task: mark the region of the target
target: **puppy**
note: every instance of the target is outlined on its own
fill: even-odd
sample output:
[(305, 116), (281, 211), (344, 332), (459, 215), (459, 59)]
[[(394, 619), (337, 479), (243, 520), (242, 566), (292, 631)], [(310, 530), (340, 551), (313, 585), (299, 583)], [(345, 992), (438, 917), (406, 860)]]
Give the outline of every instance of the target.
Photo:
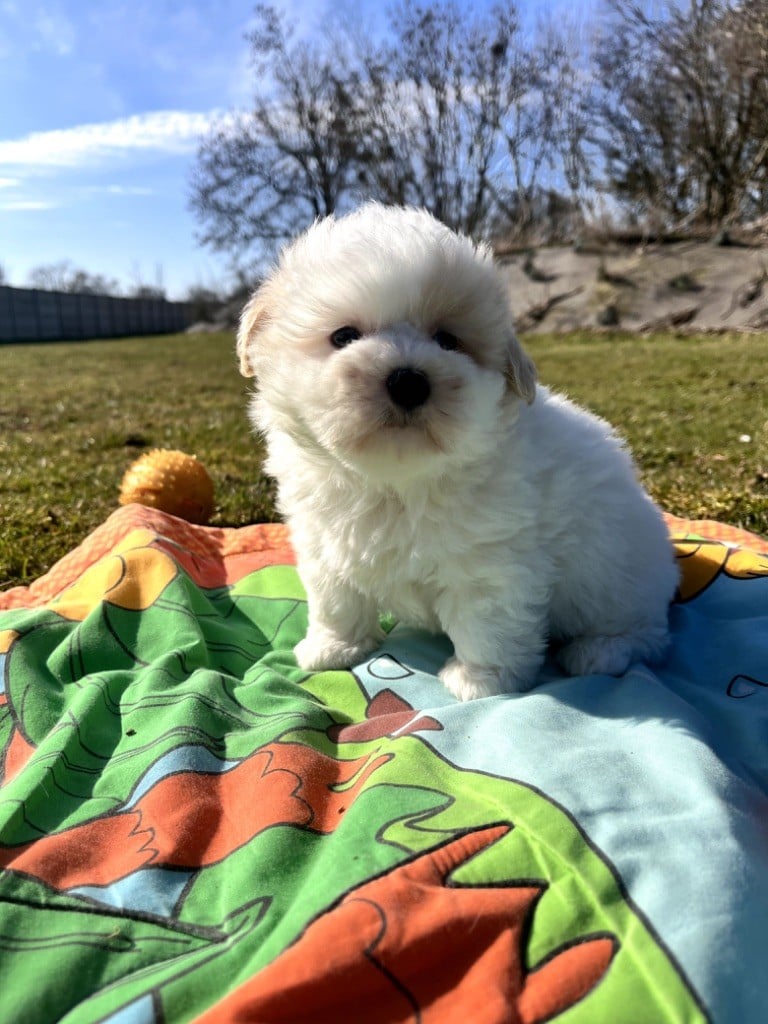
[(532, 687), (549, 641), (557, 645), (561, 664), (569, 674), (622, 673), (633, 660), (658, 658), (668, 644), (668, 608), (678, 577), (662, 516), (638, 483), (630, 456), (608, 424), (537, 384), (534, 366), (516, 339), (505, 284), (488, 250), (456, 235), (424, 211), (368, 204), (346, 218), (321, 220), (290, 246), (243, 311), (237, 342), (241, 370), (258, 378), (250, 417), (267, 442), (266, 471), (278, 480), (279, 506), (289, 525), (308, 599), (309, 629), (294, 653), (306, 670), (338, 669), (359, 664), (382, 640), (378, 614), (385, 611), (408, 623), (449, 634), (455, 652), (439, 674), (445, 686), (460, 701)]

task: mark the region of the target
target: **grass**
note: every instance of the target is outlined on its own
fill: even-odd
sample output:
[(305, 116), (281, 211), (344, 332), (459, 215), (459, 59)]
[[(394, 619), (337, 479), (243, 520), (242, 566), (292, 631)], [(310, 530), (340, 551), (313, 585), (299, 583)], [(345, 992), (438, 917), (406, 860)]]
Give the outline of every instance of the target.
[(541, 379), (611, 421), (630, 444), (646, 488), (665, 510), (684, 517), (715, 519), (768, 535), (768, 336), (739, 334), (675, 336), (590, 335), (585, 333), (559, 337), (528, 338), (527, 347), (537, 362)]
[(274, 518), (272, 487), (260, 474), (260, 448), (249, 432), (246, 416), (247, 382), (237, 373), (232, 335), (178, 335), (95, 342), (0, 346), (3, 374), (3, 400), (0, 409), (0, 588), (37, 577), (117, 508), (120, 482), (128, 465), (150, 447), (176, 448), (198, 456), (208, 468), (216, 487), (215, 525), (234, 525)]
[[(199, 456), (214, 479), (218, 498), (213, 525), (236, 525), (274, 519), (273, 489), (259, 473), (260, 447), (249, 434), (245, 411), (248, 385), (237, 373), (231, 334), (190, 336), (179, 335), (114, 341), (0, 346), (3, 369), (3, 401), (0, 410), (0, 588), (31, 581), (72, 548), (114, 510), (124, 469), (147, 447), (177, 448)], [(537, 362), (541, 379), (612, 421), (631, 444), (648, 490), (668, 511), (693, 518), (715, 518), (768, 535), (768, 336), (635, 337), (584, 333), (558, 337), (540, 336), (527, 339), (527, 346)]]

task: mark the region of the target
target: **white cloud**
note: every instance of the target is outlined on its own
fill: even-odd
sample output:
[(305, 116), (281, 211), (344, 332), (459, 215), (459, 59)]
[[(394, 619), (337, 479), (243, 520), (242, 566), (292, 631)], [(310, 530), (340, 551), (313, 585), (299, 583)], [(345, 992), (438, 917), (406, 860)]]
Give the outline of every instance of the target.
[(88, 186), (86, 190), (89, 193), (105, 193), (109, 195), (150, 196), (156, 194), (154, 189), (150, 187), (140, 186), (128, 186), (116, 184), (111, 185), (97, 186)]
[(39, 11), (33, 23), (37, 38), (37, 47), (44, 51), (53, 53), (58, 56), (67, 56), (72, 53), (76, 40), (76, 33), (72, 22), (59, 12), (51, 10), (47, 11)]
[(8, 212), (23, 212), (47, 210), (55, 208), (58, 204), (54, 202), (45, 200), (25, 200), (21, 199), (11, 200), (4, 200), (0, 199), (0, 210)]
[(23, 166), (31, 169), (83, 167), (138, 151), (152, 151), (181, 154), (193, 151), (202, 135), (210, 128), (215, 112), (208, 113), (181, 111), (155, 111), (110, 122), (80, 125), (72, 128), (33, 133), (19, 139), (0, 141), (0, 167)]
[(49, 56), (70, 57), (74, 51), (77, 40), (77, 34), (73, 21), (60, 9), (61, 5), (47, 0), (45, 8), (39, 5), (35, 11), (30, 11), (29, 4), (20, 5), (9, 0), (1, 0), (0, 5), (0, 55), (4, 58), (18, 58), (20, 54), (36, 52)]
[(4, 177), (0, 177), (0, 189), (5, 188), (12, 188), (16, 187), (20, 184), (20, 180), (15, 178)]

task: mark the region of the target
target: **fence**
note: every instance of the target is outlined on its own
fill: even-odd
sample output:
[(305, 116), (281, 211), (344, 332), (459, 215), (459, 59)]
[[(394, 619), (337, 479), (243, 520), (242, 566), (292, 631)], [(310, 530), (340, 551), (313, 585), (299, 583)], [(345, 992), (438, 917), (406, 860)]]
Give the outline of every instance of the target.
[(170, 302), (162, 299), (120, 298), (102, 295), (77, 294), (0, 286), (0, 342), (86, 339), (173, 332), (183, 330), (191, 323), (192, 313), (190, 303)]

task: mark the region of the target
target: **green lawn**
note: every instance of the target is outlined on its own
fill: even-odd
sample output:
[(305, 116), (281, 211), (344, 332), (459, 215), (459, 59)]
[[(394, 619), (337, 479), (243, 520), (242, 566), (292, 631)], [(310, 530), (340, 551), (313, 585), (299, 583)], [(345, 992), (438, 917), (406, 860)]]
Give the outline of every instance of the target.
[[(231, 334), (189, 336), (180, 335), (100, 342), (0, 346), (4, 398), (0, 404), (0, 588), (33, 579), (79, 542), (116, 507), (119, 484), (126, 467), (147, 447), (179, 448), (200, 457), (216, 484), (217, 504), (213, 525), (237, 525), (274, 518), (272, 488), (259, 472), (260, 446), (250, 435), (245, 412), (248, 384), (237, 374)], [(681, 516), (718, 518), (768, 535), (768, 336), (671, 337), (583, 336), (528, 338), (542, 380), (611, 420), (632, 445), (648, 489), (665, 508)]]
[(713, 518), (768, 535), (768, 335), (638, 336), (623, 335), (597, 337), (583, 334), (529, 339), (528, 347), (537, 362), (541, 379), (611, 421), (627, 440), (637, 460), (645, 486), (661, 506), (671, 513), (692, 518)]

